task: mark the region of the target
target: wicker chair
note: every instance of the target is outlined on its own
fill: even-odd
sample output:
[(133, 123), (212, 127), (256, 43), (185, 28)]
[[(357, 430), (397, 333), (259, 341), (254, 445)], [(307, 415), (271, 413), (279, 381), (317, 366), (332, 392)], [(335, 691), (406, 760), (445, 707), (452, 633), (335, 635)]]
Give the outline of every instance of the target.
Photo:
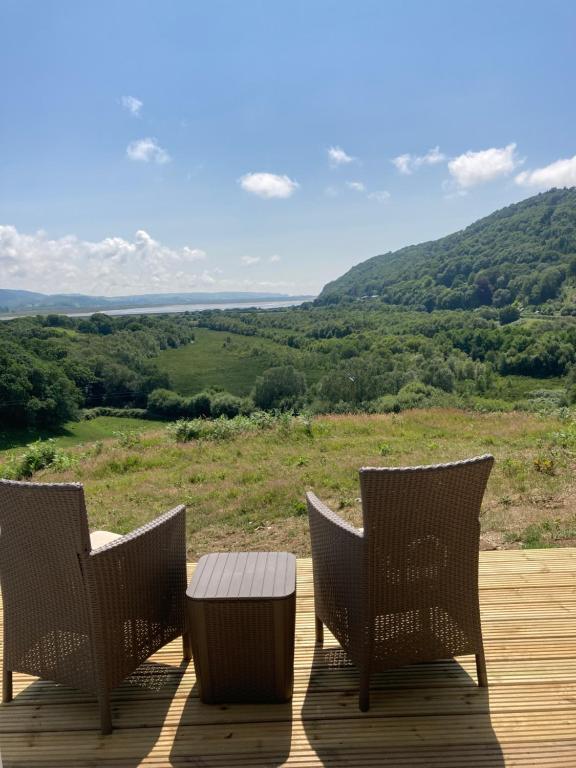
[[(102, 734), (112, 731), (110, 691), (160, 647), (183, 634), (186, 578), (185, 507), (179, 506), (125, 536), (100, 531), (90, 537), (82, 485), (76, 484), (38, 484), (0, 480), (0, 576), (4, 609), (3, 702), (12, 701), (12, 672), (17, 671), (96, 693), (99, 702)], [(184, 634), (184, 657), (191, 658), (188, 636)]]
[(325, 623), (360, 671), (360, 710), (369, 709), (369, 689), (371, 673), (414, 663), (448, 658), (465, 654), (475, 654), (479, 686), (488, 686), (480, 622), (478, 585), (479, 537), (479, 513), (486, 485), (494, 460), (491, 455), (449, 464), (401, 468), (362, 468), (360, 476), (364, 529), (358, 529), (348, 524), (330, 510), (312, 493), (307, 494), (312, 549), (317, 642), (322, 644)]

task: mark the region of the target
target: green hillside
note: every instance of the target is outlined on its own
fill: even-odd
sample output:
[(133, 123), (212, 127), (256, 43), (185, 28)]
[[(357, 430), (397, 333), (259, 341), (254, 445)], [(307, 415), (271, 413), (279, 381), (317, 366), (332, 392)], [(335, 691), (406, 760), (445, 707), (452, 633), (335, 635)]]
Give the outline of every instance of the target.
[(550, 311), (561, 310), (570, 314), (576, 313), (576, 304), (573, 299), (576, 270), (576, 187), (566, 189), (554, 189), (500, 210), (462, 230), (446, 237), (377, 256), (355, 266), (340, 278), (326, 285), (317, 300), (319, 304), (336, 303), (346, 300), (378, 295), (385, 303), (423, 309), (470, 309), (485, 305), (501, 307), (517, 302), (527, 306), (547, 305)]

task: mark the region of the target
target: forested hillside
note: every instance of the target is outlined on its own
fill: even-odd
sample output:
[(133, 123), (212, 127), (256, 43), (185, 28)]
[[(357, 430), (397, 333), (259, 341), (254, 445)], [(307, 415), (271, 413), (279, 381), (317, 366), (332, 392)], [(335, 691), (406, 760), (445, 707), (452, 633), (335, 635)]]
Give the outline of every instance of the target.
[(56, 426), (77, 416), (79, 409), (100, 406), (125, 407), (146, 406), (148, 395), (154, 389), (168, 385), (168, 378), (152, 361), (162, 349), (177, 347), (194, 339), (190, 319), (186, 316), (149, 316), (113, 318), (97, 313), (89, 318), (75, 319), (60, 315), (24, 318), (0, 323), (0, 426), (34, 425), (39, 427)]
[(503, 307), (517, 302), (525, 306), (537, 306), (549, 312), (560, 311), (568, 315), (576, 312), (576, 304), (573, 299), (576, 271), (576, 188), (551, 190), (500, 210), (461, 231), (435, 241), (415, 245), (374, 257), (355, 266), (340, 278), (326, 285), (316, 301), (322, 305), (376, 295), (387, 304), (408, 306), (417, 309), (468, 309), (484, 306)]
[(0, 323), (0, 426), (5, 427), (51, 427), (106, 407), (106, 414), (166, 419), (247, 415), (255, 409), (321, 413), (357, 411), (384, 412), (439, 405), (492, 409), (560, 407), (576, 400), (576, 321), (571, 317), (514, 319), (507, 309), (482, 308), (476, 311), (435, 311), (431, 313), (384, 306), (377, 299), (364, 302), (323, 307), (307, 306), (272, 311), (238, 310), (114, 318), (100, 313), (81, 320), (58, 315), (30, 317)]
[[(99, 313), (87, 318), (71, 318), (58, 314), (22, 318), (0, 323), (0, 424), (6, 427), (51, 428), (81, 416), (92, 418), (97, 408), (121, 409), (120, 414), (165, 419), (247, 415), (256, 409), (321, 413), (358, 411), (383, 412), (435, 405), (492, 408), (560, 408), (576, 402), (576, 321), (576, 309), (576, 188), (549, 191), (497, 212), (452, 236), (368, 260), (325, 288), (317, 303), (276, 311), (239, 310), (117, 317)], [(189, 345), (199, 330), (199, 344)], [(529, 315), (536, 309), (547, 318)]]

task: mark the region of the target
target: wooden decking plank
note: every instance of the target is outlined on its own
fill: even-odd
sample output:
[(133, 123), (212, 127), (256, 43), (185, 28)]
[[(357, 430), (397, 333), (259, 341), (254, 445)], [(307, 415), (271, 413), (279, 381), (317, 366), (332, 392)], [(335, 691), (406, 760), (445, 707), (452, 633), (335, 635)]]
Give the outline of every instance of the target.
[[(176, 696), (163, 702), (143, 697), (133, 700), (127, 708), (122, 701), (113, 703), (115, 728), (157, 728), (161, 726), (231, 724), (290, 721), (294, 715), (303, 721), (320, 720), (365, 719), (387, 717), (416, 717), (489, 714), (549, 711), (572, 711), (576, 697), (576, 684), (541, 687), (533, 684), (492, 688), (489, 693), (472, 687), (468, 689), (403, 689), (389, 690), (381, 695), (375, 691), (372, 709), (366, 714), (359, 712), (355, 690), (318, 692), (296, 695), (292, 704), (266, 708), (256, 705), (247, 705), (243, 707), (206, 707), (195, 697), (179, 697), (187, 703), (184, 708), (171, 712), (166, 703)], [(55, 732), (81, 730), (98, 731), (97, 707), (94, 701), (78, 702), (49, 702), (30, 708), (14, 709), (1, 719), (0, 733)]]
[(350, 666), (327, 631), (325, 650), (315, 649), (312, 570), (310, 560), (298, 561), (297, 640), (295, 663), (295, 693), (292, 705), (207, 707), (199, 702), (192, 664), (181, 668), (181, 643), (175, 642), (155, 654), (150, 663), (115, 691), (112, 700), (115, 731), (109, 738), (99, 735), (96, 703), (90, 695), (18, 674), (14, 675), (15, 703), (0, 708), (0, 740), (5, 768), (67, 768), (147, 766), (189, 766), (223, 768), (258, 766), (384, 766), (390, 768), (472, 768), (536, 766), (541, 768), (576, 768), (576, 549), (480, 553), (481, 604), (490, 690), (477, 689), (473, 657), (395, 670), (374, 676), (371, 710), (362, 714), (357, 707), (358, 672)]

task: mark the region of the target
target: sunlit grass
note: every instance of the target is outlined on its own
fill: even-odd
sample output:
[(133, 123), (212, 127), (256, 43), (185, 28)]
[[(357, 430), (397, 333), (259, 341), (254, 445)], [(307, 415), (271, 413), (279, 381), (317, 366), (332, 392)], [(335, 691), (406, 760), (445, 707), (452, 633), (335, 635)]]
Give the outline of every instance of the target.
[[(142, 434), (135, 445), (127, 447), (119, 437), (105, 441), (99, 454), (80, 446), (71, 450), (80, 457), (75, 466), (66, 472), (43, 471), (34, 477), (39, 480), (76, 480), (84, 483), (92, 527), (125, 532), (180, 502), (188, 505), (188, 546), (190, 559), (209, 551), (240, 549), (288, 549), (304, 556), (310, 552), (304, 494), (311, 489), (349, 520), (360, 525), (358, 470), (361, 466), (399, 466), (443, 462), (491, 452), (497, 459), (483, 506), (482, 526), (485, 546), (521, 546), (527, 528), (529, 541), (534, 541), (533, 528), (547, 521), (557, 535), (548, 537), (552, 544), (562, 544), (561, 530), (573, 528), (560, 522), (572, 518), (572, 500), (575, 490), (573, 448), (566, 444), (566, 425), (556, 419), (524, 413), (480, 414), (456, 410), (436, 409), (408, 411), (401, 414), (316, 417), (310, 428), (297, 419), (289, 430), (284, 427), (229, 437), (225, 440), (204, 440), (178, 444), (163, 426)], [(542, 458), (553, 459), (553, 468), (543, 471)]]

